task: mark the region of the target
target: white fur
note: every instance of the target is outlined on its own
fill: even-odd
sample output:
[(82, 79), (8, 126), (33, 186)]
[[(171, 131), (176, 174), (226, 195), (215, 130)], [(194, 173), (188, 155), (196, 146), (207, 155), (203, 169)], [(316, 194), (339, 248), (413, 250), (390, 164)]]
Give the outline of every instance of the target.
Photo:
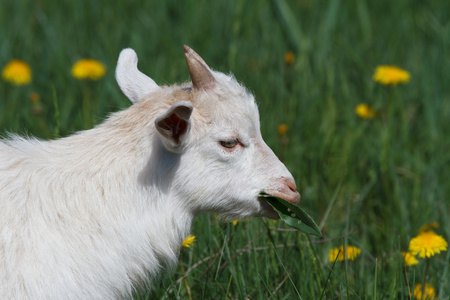
[[(206, 91), (191, 89), (189, 83), (179, 86), (159, 87), (150, 79), (137, 70), (134, 50), (128, 49), (120, 55), (116, 76), (121, 88), (134, 104), (126, 110), (113, 114), (103, 123), (94, 128), (62, 139), (47, 141), (13, 136), (0, 142), (0, 299), (118, 299), (130, 297), (134, 284), (148, 280), (153, 284), (162, 268), (172, 267), (176, 264), (181, 242), (189, 233), (193, 218), (201, 211), (217, 213), (226, 218), (263, 216), (274, 217), (274, 212), (270, 210), (258, 199), (257, 194), (263, 190), (295, 198), (297, 193), (286, 188), (286, 181), (293, 182), (292, 176), (262, 140), (257, 107), (253, 98), (233, 77), (212, 71), (217, 83), (214, 89)], [(167, 116), (169, 112), (174, 112), (189, 125), (175, 138), (163, 130), (164, 123), (154, 122)], [(241, 144), (230, 150), (221, 146), (220, 141), (238, 138)]]
[(116, 79), (123, 93), (134, 103), (138, 101), (147, 94), (152, 92), (158, 88), (158, 85), (150, 78), (144, 74), (139, 71), (137, 67), (138, 61), (138, 57), (134, 50), (130, 48), (126, 48), (121, 51), (118, 61), (116, 69)]

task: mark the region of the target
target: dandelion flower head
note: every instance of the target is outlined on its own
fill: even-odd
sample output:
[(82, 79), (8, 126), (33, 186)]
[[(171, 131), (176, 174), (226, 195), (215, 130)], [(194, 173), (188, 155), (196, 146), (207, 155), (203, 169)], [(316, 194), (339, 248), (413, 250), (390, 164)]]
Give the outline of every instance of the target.
[(374, 109), (366, 104), (362, 103), (362, 104), (357, 105), (355, 109), (355, 113), (359, 116), (364, 119), (367, 119), (376, 117), (377, 113)]
[(279, 134), (283, 136), (286, 134), (289, 128), (288, 125), (283, 123), (283, 124), (278, 125), (277, 129)]
[(32, 92), (29, 96), (31, 102), (35, 103), (39, 102), (40, 99), (40, 95), (38, 93), (34, 92)]
[(396, 85), (399, 83), (406, 83), (409, 81), (410, 77), (410, 73), (402, 69), (395, 66), (389, 66), (383, 65), (385, 66), (378, 66), (373, 76), (373, 78), (375, 81), (385, 85)]
[[(424, 289), (423, 289), (421, 284), (416, 284), (416, 286), (414, 288), (414, 299), (419, 299), (423, 300), (428, 299), (435, 299), (436, 290), (430, 285), (426, 283)], [(423, 295), (422, 292), (422, 291), (424, 291)]]
[(2, 73), (2, 77), (4, 80), (19, 86), (29, 84), (31, 81), (32, 77), (31, 73), (31, 69), (28, 64), (20, 60), (12, 60), (3, 68)]
[(336, 260), (336, 256), (338, 261), (344, 261), (345, 259), (353, 261), (356, 257), (360, 255), (361, 251), (361, 249), (355, 246), (351, 246), (351, 245), (347, 246), (346, 250), (344, 250), (344, 246), (342, 245), (337, 248), (334, 248), (330, 250), (329, 255), (329, 260), (330, 262), (334, 262)]
[(239, 220), (240, 219), (235, 219), (230, 222), (235, 226), (238, 224)]
[(410, 266), (418, 264), (419, 262), (416, 258), (415, 256), (408, 252), (402, 252), (402, 254), (404, 258), (404, 263), (406, 266)]
[(288, 65), (292, 65), (295, 61), (295, 54), (293, 52), (289, 51), (284, 54), (284, 60), (287, 66)]
[(97, 80), (104, 76), (106, 72), (106, 69), (104, 65), (98, 61), (90, 59), (82, 59), (75, 63), (72, 68), (72, 75), (76, 78), (78, 79)]
[(196, 239), (196, 236), (192, 235), (189, 235), (189, 236), (185, 238), (182, 244), (182, 246), (188, 248), (193, 244)]
[(410, 240), (409, 248), (409, 252), (413, 255), (417, 255), (418, 254), (420, 258), (430, 257), (440, 253), (442, 251), (447, 251), (448, 244), (442, 236), (438, 235), (432, 231), (427, 231), (418, 234), (418, 235)]

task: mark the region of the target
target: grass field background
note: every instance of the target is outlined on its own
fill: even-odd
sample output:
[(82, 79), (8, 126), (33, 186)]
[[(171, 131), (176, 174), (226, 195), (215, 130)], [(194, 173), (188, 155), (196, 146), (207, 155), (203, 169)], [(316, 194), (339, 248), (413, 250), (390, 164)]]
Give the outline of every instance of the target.
[[(189, 80), (182, 45), (187, 44), (199, 53), (212, 68), (226, 73), (231, 72), (253, 92), (260, 108), (262, 133), (266, 141), (293, 174), (302, 197), (301, 204), (321, 226), (324, 235), (320, 239), (291, 231), (282, 223), (259, 219), (240, 221), (236, 224), (221, 222), (213, 215), (201, 215), (195, 220), (192, 233), (198, 238), (190, 248), (183, 248), (180, 258), (183, 268), (178, 267), (165, 277), (152, 294), (144, 288), (135, 291), (136, 299), (250, 299), (409, 299), (416, 283), (426, 282), (433, 286), (440, 300), (450, 297), (449, 250), (405, 269), (401, 251), (407, 251), (409, 242), (426, 223), (438, 222), (440, 227), (434, 230), (449, 242), (450, 185), (450, 1), (365, 0), (335, 1), (226, 1), (22, 1), (0, 0), (0, 68), (13, 59), (20, 59), (31, 65), (33, 80), (26, 86), (15, 86), (2, 80), (0, 84), (0, 131), (32, 135), (46, 139), (67, 135), (91, 126), (82, 112), (88, 110), (94, 124), (100, 123), (109, 113), (128, 107), (130, 103), (120, 91), (114, 79), (114, 69), (120, 49), (134, 47), (140, 59), (139, 68), (161, 85)], [(106, 77), (94, 82), (83, 82), (72, 77), (71, 68), (76, 60), (90, 58), (103, 62), (107, 69)], [(372, 80), (375, 68), (380, 65), (396, 65), (412, 74), (409, 83), (395, 86), (385, 86)], [(357, 246), (363, 251), (355, 260), (329, 262), (328, 251), (343, 244)], [(355, 106), (365, 102), (380, 112), (377, 118), (363, 119), (355, 114)], [(286, 63), (284, 55), (291, 51), (296, 58), (292, 64)], [(283, 136), (276, 130), (281, 123), (289, 128)], [(29, 101), (32, 93), (39, 96), (38, 102)], [(90, 98), (89, 107), (82, 105), (86, 96)]]

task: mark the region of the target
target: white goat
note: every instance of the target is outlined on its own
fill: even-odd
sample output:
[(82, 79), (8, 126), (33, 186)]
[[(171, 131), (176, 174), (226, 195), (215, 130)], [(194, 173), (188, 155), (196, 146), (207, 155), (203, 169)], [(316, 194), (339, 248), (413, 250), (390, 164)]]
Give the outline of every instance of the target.
[(211, 70), (196, 52), (185, 45), (185, 55), (192, 82), (162, 88), (137, 69), (137, 56), (132, 49), (124, 49), (120, 55), (115, 75), (121, 89), (134, 104), (126, 110), (113, 114), (103, 123), (92, 129), (53, 141), (42, 141), (14, 136), (0, 142), (0, 299), (118, 299), (130, 297), (134, 284), (146, 280), (153, 282), (162, 268), (176, 265), (181, 242), (189, 234), (193, 218), (200, 212), (214, 212), (226, 218), (249, 217), (265, 217), (276, 218), (276, 213), (257, 195), (261, 190), (294, 203), (300, 200), (292, 176), (264, 142), (260, 134), (259, 115), (253, 96), (232, 77)]

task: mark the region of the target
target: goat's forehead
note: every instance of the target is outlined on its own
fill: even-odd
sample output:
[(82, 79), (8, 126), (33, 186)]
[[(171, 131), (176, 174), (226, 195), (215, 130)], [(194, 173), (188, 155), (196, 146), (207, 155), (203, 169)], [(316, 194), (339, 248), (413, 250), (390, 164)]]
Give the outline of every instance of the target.
[(227, 75), (218, 72), (214, 72), (216, 77), (221, 78), (218, 82), (218, 87), (217, 91), (218, 97), (227, 111), (232, 112), (244, 114), (257, 117), (258, 115), (258, 109), (253, 96), (246, 88), (237, 82), (233, 75)]
[(230, 131), (237, 133), (254, 136), (259, 130), (259, 115), (257, 107), (253, 99), (230, 98), (228, 99), (224, 99), (217, 103), (213, 118), (210, 120), (212, 125), (216, 127), (216, 129), (229, 132)]
[(217, 81), (214, 89), (203, 94), (194, 100), (198, 105), (193, 105), (198, 108), (200, 114), (206, 117), (208, 123), (214, 126), (216, 130), (220, 130), (237, 132), (246, 132), (251, 135), (256, 134), (259, 130), (259, 115), (257, 106), (253, 96), (246, 88), (238, 83), (232, 75), (226, 75), (222, 73), (213, 71), (215, 77)]

